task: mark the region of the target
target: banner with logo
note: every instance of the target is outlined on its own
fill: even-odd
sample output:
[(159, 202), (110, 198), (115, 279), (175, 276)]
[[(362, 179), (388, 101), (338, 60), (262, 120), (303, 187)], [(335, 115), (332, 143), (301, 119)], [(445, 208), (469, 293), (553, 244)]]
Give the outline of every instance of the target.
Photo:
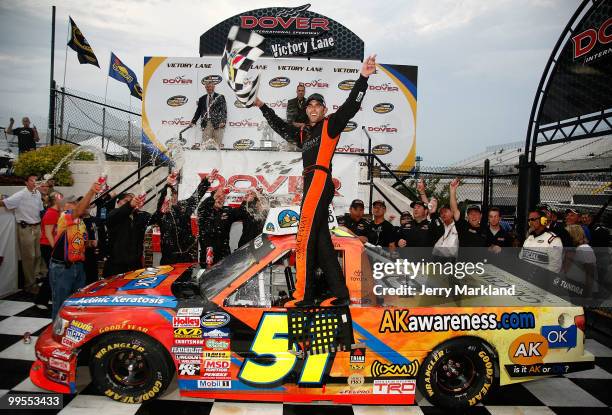
[[(231, 190), (227, 196), (226, 203), (232, 205), (239, 204), (247, 191), (260, 189), (262, 193), (280, 201), (285, 205), (293, 203), (299, 204), (303, 189), (302, 172), (302, 161), (299, 153), (293, 152), (259, 151), (209, 151), (187, 150), (185, 154), (185, 163), (183, 167), (182, 180), (179, 191), (179, 198), (183, 199), (191, 196), (204, 176), (215, 168), (219, 169), (219, 178), (209, 190), (214, 191), (218, 186), (227, 187)], [(334, 157), (332, 173), (336, 192), (332, 203), (338, 215), (347, 212), (351, 201), (358, 197), (358, 176), (357, 171), (358, 156), (338, 154)]]
[[(142, 112), (143, 132), (142, 142), (144, 150), (150, 152), (165, 149), (165, 143), (172, 138), (176, 138), (181, 130), (188, 126), (196, 110), (198, 98), (205, 93), (204, 83), (210, 80), (216, 84), (215, 91), (226, 97), (228, 118), (222, 143), (226, 149), (246, 150), (254, 148), (277, 147), (283, 140), (271, 130), (258, 108), (244, 108), (221, 76), (221, 57), (189, 58), (146, 57), (144, 67), (144, 95)], [(368, 152), (368, 143), (366, 130), (372, 139), (372, 150), (390, 165), (408, 170), (415, 165), (416, 148), (417, 66), (379, 64), (376, 73), (369, 77), (369, 86), (361, 108), (342, 134), (337, 151), (349, 153)], [(305, 84), (306, 94), (321, 93), (325, 98), (329, 113), (335, 112), (347, 97), (360, 71), (361, 63), (354, 61), (261, 58), (248, 73), (251, 82), (257, 73), (261, 73), (259, 97), (278, 113), (281, 118), (285, 118), (288, 99), (295, 98), (297, 85)], [(202, 137), (199, 127), (194, 127), (182, 134), (188, 148)]]

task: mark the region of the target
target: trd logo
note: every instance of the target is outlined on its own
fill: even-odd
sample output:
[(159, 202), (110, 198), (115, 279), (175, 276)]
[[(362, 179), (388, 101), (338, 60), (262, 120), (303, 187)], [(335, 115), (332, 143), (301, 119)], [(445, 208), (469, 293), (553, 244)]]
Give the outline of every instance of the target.
[(396, 394), (411, 395), (415, 394), (416, 386), (416, 381), (407, 379), (388, 379), (383, 380), (374, 380), (373, 385), (373, 394)]
[(183, 364), (183, 363), (179, 365), (179, 374), (185, 376), (199, 376), (200, 374), (200, 365), (194, 364)]

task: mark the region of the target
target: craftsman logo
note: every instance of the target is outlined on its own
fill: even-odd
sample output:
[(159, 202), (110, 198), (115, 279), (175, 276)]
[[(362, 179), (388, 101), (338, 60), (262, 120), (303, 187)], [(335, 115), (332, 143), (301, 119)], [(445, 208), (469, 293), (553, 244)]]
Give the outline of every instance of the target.
[(182, 95), (177, 95), (171, 97), (167, 99), (167, 105), (172, 107), (176, 107), (181, 106), (188, 102), (188, 98), (186, 96)]
[(560, 326), (543, 326), (541, 329), (541, 333), (543, 337), (547, 340), (549, 348), (571, 348), (576, 347), (577, 341), (577, 327), (573, 325), (567, 328), (564, 328)]
[(199, 376), (200, 374), (200, 365), (196, 364), (191, 364), (181, 363), (179, 366), (179, 375), (186, 376)]
[(142, 289), (148, 289), (156, 287), (167, 278), (167, 275), (157, 275), (153, 276), (144, 278), (131, 280), (123, 286), (118, 289), (120, 291), (124, 291)]
[(372, 91), (385, 92), (395, 92), (400, 91), (398, 87), (393, 85), (390, 83), (384, 83), (380, 85), (370, 85), (368, 86), (368, 90)]
[(178, 328), (174, 329), (174, 337), (177, 338), (201, 338), (202, 336), (202, 329), (200, 328)]
[(200, 346), (204, 345), (204, 339), (200, 338), (186, 339), (179, 339), (175, 338), (174, 340), (174, 344), (176, 345), (189, 346)]
[(247, 150), (253, 147), (255, 143), (254, 142), (253, 140), (247, 139), (242, 139), (235, 141), (233, 144), (233, 148), (237, 150)]
[(394, 105), (390, 103), (380, 103), (375, 105), (374, 104), (373, 110), (375, 113), (382, 114), (388, 113), (394, 110)]
[(371, 372), (373, 377), (397, 376), (403, 376), (416, 377), (418, 373), (419, 369), (419, 362), (415, 360), (409, 364), (384, 364), (377, 360), (373, 362), (371, 368)]
[(286, 86), (290, 84), (290, 79), (287, 77), (275, 77), (269, 81), (269, 85), (275, 88), (281, 88)]
[(200, 319), (199, 317), (191, 316), (187, 316), (183, 317), (174, 317), (173, 320), (173, 327), (179, 328), (184, 327), (188, 328), (191, 327), (200, 327)]
[(546, 338), (539, 334), (535, 333), (529, 333), (521, 336), (514, 340), (510, 346), (508, 354), (511, 361), (514, 363), (522, 365), (531, 365), (543, 362), (543, 358), (546, 356), (549, 347)]
[(354, 121), (349, 121), (346, 125), (346, 126), (343, 130), (343, 132), (349, 132), (353, 131), (358, 127), (357, 123), (353, 122)]
[(338, 85), (339, 90), (348, 91), (352, 90), (353, 87), (356, 81), (357, 80), (343, 80)]
[[(606, 45), (612, 41), (612, 17), (609, 17), (598, 29), (590, 28), (572, 37), (573, 47), (573, 57), (576, 59), (590, 53), (597, 44)], [(585, 63), (594, 60), (596, 55), (592, 57), (588, 57), (585, 59)], [(601, 53), (602, 56), (610, 52), (609, 50), (605, 53)]]
[(394, 395), (400, 394), (401, 395), (414, 395), (416, 390), (416, 380), (408, 379), (385, 379), (381, 380), (373, 380), (373, 394)]
[(373, 133), (384, 133), (386, 134), (397, 133), (398, 129), (389, 125), (391, 124), (382, 124), (384, 125), (376, 126), (369, 126), (367, 127), (367, 131)]
[(384, 155), (389, 154), (392, 150), (392, 146), (391, 146), (387, 144), (381, 144), (374, 146), (372, 149), (372, 153), (378, 155)]
[(210, 82), (211, 82), (215, 85), (216, 85), (222, 82), (222, 77), (219, 75), (210, 75), (203, 77), (201, 81), (202, 84), (205, 85)]
[(180, 76), (176, 76), (175, 78), (166, 78), (162, 80), (163, 84), (168, 85), (190, 85), (192, 84), (192, 80), (187, 78), (183, 75)]
[(222, 327), (226, 325), (230, 321), (230, 317), (227, 313), (221, 312), (210, 312), (206, 314), (201, 318), (201, 326), (206, 329), (212, 329)]

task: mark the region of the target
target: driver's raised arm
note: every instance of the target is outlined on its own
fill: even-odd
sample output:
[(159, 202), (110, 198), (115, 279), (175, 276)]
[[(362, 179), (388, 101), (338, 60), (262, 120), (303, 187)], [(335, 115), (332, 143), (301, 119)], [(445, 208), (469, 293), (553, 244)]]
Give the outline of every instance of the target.
[(302, 129), (287, 122), (281, 118), (270, 108), (257, 97), (254, 105), (259, 107), (266, 120), (272, 129), (285, 140), (301, 148), (301, 141), (300, 136)]

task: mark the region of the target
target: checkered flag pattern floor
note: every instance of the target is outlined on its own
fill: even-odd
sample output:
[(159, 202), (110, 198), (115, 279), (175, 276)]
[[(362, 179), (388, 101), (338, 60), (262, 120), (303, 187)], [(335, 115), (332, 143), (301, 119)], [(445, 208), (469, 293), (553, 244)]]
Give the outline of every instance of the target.
[(221, 63), (224, 77), (230, 87), (236, 94), (238, 100), (248, 107), (251, 107), (257, 95), (259, 84), (259, 75), (252, 81), (247, 82), (248, 71), (256, 60), (265, 52), (259, 47), (265, 39), (260, 35), (254, 32), (239, 28), (238, 26), (232, 26), (229, 31), (227, 41)]
[(295, 344), (299, 346), (298, 354), (306, 356), (313, 354), (319, 354), (338, 351), (349, 350), (353, 342), (352, 331), (352, 323), (350, 313), (348, 307), (323, 307), (297, 308), (289, 308), (287, 312), (289, 332), (289, 344)]
[[(322, 415), (326, 414), (349, 415), (445, 414), (442, 410), (433, 407), (417, 392), (417, 404), (413, 406), (385, 406), (310, 404), (234, 402), (180, 397), (175, 380), (162, 398), (141, 404), (124, 404), (113, 401), (97, 391), (90, 382), (88, 367), (82, 366), (77, 371), (77, 395), (64, 395), (64, 409), (57, 411), (13, 411), (17, 415), (57, 413), (64, 415), (166, 415), (170, 414), (201, 415)], [(575, 415), (587, 413), (591, 415), (612, 414), (612, 347), (612, 339), (591, 333), (598, 337), (586, 339), (586, 348), (596, 356), (596, 368), (586, 371), (503, 387), (490, 394), (485, 405), (479, 405), (464, 413), (503, 415), (509, 414), (564, 415)], [(29, 378), (29, 371), (34, 358), (34, 345), (38, 336), (51, 321), (49, 311), (44, 312), (36, 308), (31, 297), (18, 293), (0, 301), (0, 395), (28, 392), (45, 392), (32, 384)], [(26, 331), (32, 334), (31, 343), (24, 344), (23, 335)]]

